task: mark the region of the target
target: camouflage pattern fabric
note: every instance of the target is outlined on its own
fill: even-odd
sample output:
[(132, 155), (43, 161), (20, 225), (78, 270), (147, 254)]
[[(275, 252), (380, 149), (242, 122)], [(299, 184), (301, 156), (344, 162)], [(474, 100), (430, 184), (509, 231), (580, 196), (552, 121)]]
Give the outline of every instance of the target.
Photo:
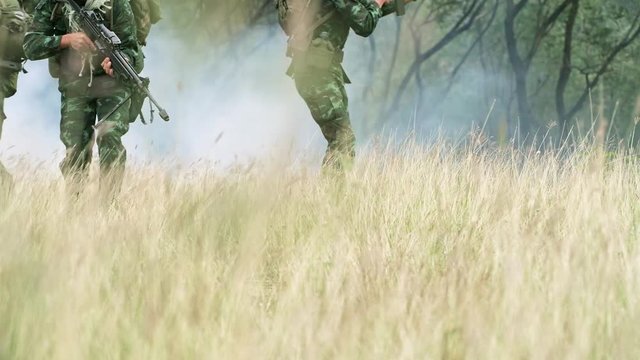
[[(19, 71), (7, 68), (0, 65), (0, 126), (2, 120), (6, 119), (6, 115), (4, 112), (4, 99), (12, 96), (16, 93), (17, 87), (17, 80)], [(0, 12), (4, 12), (21, 11), (21, 3), (17, 0), (0, 0)], [(8, 45), (8, 39), (4, 38), (0, 34), (0, 60), (15, 62), (15, 59), (8, 59), (9, 53), (16, 52), (6, 48)], [(5, 20), (11, 21), (8, 15), (0, 13), (0, 26), (11, 26), (5, 23)], [(5, 32), (1, 33), (8, 36)], [(0, 127), (0, 135), (1, 133), (1, 125)]]
[[(103, 59), (98, 56), (86, 57), (70, 49), (59, 50), (62, 36), (69, 32), (68, 16), (51, 16), (56, 6), (56, 0), (42, 0), (36, 7), (32, 26), (25, 38), (24, 51), (29, 59), (36, 60), (57, 56), (62, 59), (60, 73), (59, 86), (62, 96), (62, 105), (60, 131), (60, 137), (66, 148), (66, 156), (61, 165), (61, 170), (72, 192), (81, 190), (88, 171), (91, 160), (94, 143), (98, 144), (100, 162), (101, 188), (104, 194), (111, 197), (115, 196), (119, 191), (122, 181), (126, 159), (126, 152), (121, 139), (128, 131), (130, 101), (125, 102), (109, 119), (94, 129), (97, 120), (102, 118), (129, 96), (130, 90), (117, 80), (106, 75), (100, 64)], [(136, 67), (139, 57), (135, 20), (128, 0), (112, 0), (112, 20), (105, 24), (118, 35), (122, 42), (122, 50)]]
[(66, 156), (60, 166), (63, 175), (68, 182), (74, 185), (81, 184), (86, 180), (92, 157), (94, 144), (98, 145), (101, 173), (101, 187), (109, 194), (117, 192), (121, 184), (126, 160), (126, 152), (121, 139), (129, 130), (129, 101), (125, 102), (108, 120), (94, 127), (97, 118), (101, 119), (129, 97), (129, 90), (117, 83), (115, 79), (103, 75), (94, 79), (94, 84), (86, 95), (75, 94), (73, 90), (63, 91), (61, 101), (62, 105), (60, 131), (60, 138), (66, 149)]
[(137, 26), (137, 34), (138, 42), (142, 45), (146, 45), (146, 41), (149, 35), (152, 26), (161, 20), (161, 15), (160, 8), (156, 0), (130, 0), (130, 4), (134, 13)]
[[(10, 186), (12, 182), (12, 178), (10, 174), (6, 169), (0, 161), (0, 195)], [(4, 113), (4, 105), (5, 95), (0, 90), (0, 140), (2, 136), (2, 130), (4, 121), (6, 117)], [(4, 78), (0, 78), (0, 82), (4, 82)], [(0, 76), (4, 76), (4, 75), (0, 73)], [(0, 83), (0, 89), (2, 86)]]
[[(6, 115), (4, 111), (4, 106), (5, 98), (7, 98), (14, 94), (16, 90), (17, 79), (18, 75), (16, 72), (10, 72), (0, 69), (0, 140), (2, 137), (2, 133), (4, 122), (6, 118)], [(8, 186), (12, 184), (12, 177), (0, 161), (0, 192), (5, 190)]]
[(293, 61), (287, 73), (294, 78), (297, 90), (309, 108), (313, 118), (320, 128), (328, 144), (323, 164), (324, 169), (330, 168), (340, 172), (350, 167), (355, 156), (355, 136), (351, 125), (348, 107), (348, 99), (345, 87), (350, 82), (341, 65), (344, 46), (352, 28), (359, 36), (369, 36), (374, 30), (379, 19), (384, 16), (395, 12), (395, 2), (386, 5), (381, 8), (372, 0), (323, 0), (321, 8), (313, 17), (317, 20), (333, 10), (338, 13), (316, 28), (311, 35), (309, 47), (303, 51), (292, 51)]
[(335, 65), (325, 69), (306, 67), (296, 72), (295, 79), (296, 88), (310, 110), (312, 117), (319, 126), (328, 144), (325, 156), (323, 160), (323, 166), (340, 171), (349, 168), (355, 156), (355, 136), (351, 126), (348, 109), (348, 99), (345, 88), (344, 74), (341, 67)]
[[(5, 99), (14, 95), (17, 89), (18, 71), (10, 69), (0, 66), (0, 140), (2, 137), (2, 133), (4, 122), (7, 117), (4, 110), (4, 105)], [(28, 2), (24, 2), (16, 0), (0, 0), (0, 11), (5, 12), (20, 11), (23, 5), (28, 5)], [(12, 177), (0, 161), (0, 191), (6, 190), (12, 183)], [(11, 49), (7, 49), (6, 46), (9, 46), (9, 41), (0, 34), (0, 60), (10, 60), (14, 63), (15, 59), (7, 59), (8, 53), (12, 52)], [(10, 26), (5, 22), (11, 19), (5, 14), (0, 14), (0, 26)], [(4, 35), (8, 36), (7, 32), (3, 32)]]

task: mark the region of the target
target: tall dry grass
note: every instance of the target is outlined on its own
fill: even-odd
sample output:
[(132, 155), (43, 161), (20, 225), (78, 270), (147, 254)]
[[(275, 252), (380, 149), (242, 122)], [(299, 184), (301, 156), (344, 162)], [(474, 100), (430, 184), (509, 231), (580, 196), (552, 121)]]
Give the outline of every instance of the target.
[(340, 181), (298, 169), (271, 169), (263, 167), (222, 172), (202, 168), (173, 171), (150, 167), (131, 169), (119, 204), (106, 209), (97, 203), (94, 187), (74, 203), (66, 198), (61, 183), (46, 174), (20, 173), (13, 195), (5, 198), (0, 213), (0, 359), (458, 359), (634, 359), (640, 357), (640, 176), (636, 159), (622, 154), (608, 157), (589, 149), (564, 157), (548, 153), (525, 155), (510, 151), (455, 150), (442, 143), (431, 147), (407, 145), (399, 149), (374, 150), (363, 156), (352, 173)]

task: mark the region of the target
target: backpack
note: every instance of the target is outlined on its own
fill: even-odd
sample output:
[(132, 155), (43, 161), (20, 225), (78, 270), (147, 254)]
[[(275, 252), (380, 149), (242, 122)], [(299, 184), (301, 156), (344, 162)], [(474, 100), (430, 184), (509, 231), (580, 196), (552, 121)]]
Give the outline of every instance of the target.
[(25, 34), (30, 24), (31, 20), (30, 16), (22, 10), (20, 3), (16, 0), (0, 0), (0, 55), (1, 67), (17, 71), (21, 70), (21, 64), (25, 57), (24, 52), (22, 47)]
[(138, 41), (141, 45), (145, 46), (152, 26), (161, 20), (161, 12), (157, 0), (129, 0), (133, 11), (136, 23)]

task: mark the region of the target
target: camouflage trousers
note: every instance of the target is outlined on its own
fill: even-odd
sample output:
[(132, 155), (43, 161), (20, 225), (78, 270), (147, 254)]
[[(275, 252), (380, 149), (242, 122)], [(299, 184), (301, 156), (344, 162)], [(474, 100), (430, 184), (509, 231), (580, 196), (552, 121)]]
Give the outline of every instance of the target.
[(129, 116), (130, 100), (113, 113), (107, 120), (96, 126), (97, 119), (102, 119), (129, 96), (129, 91), (114, 80), (105, 76), (94, 79), (94, 86), (83, 93), (79, 93), (74, 87), (62, 87), (62, 103), (60, 131), (60, 138), (66, 148), (66, 156), (60, 166), (63, 175), (72, 193), (81, 191), (88, 176), (94, 145), (98, 145), (100, 165), (100, 187), (103, 195), (113, 197), (119, 192), (123, 180), (126, 158), (126, 152), (121, 139), (129, 130)]
[(0, 90), (0, 140), (2, 137), (2, 132), (4, 121), (6, 118), (6, 116), (4, 112), (4, 103), (5, 99), (3, 94)]
[[(11, 175), (2, 163), (0, 161), (0, 191), (4, 191), (7, 188), (11, 186), (13, 181)], [(4, 121), (6, 118), (4, 111), (4, 105), (5, 97), (4, 93), (0, 90), (0, 140), (2, 137), (2, 132)]]
[[(11, 175), (0, 161), (0, 192), (4, 190), (11, 182)], [(4, 95), (0, 91), (0, 138), (1, 140), (3, 124), (6, 117), (4, 113)]]
[(296, 68), (294, 77), (297, 90), (306, 103), (314, 120), (319, 126), (328, 144), (322, 167), (340, 171), (350, 168), (355, 157), (355, 136), (351, 126), (348, 108), (348, 99), (345, 87), (345, 76), (341, 65), (334, 65), (326, 69), (312, 67)]

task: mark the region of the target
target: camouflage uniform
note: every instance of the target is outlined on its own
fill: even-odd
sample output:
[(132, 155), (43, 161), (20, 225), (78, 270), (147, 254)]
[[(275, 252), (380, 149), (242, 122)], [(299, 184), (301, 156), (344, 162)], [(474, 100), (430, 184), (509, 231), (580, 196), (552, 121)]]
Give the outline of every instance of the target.
[[(18, 75), (21, 67), (20, 63), (24, 58), (20, 48), (20, 38), (14, 37), (23, 34), (27, 25), (26, 21), (17, 21), (17, 18), (13, 14), (34, 9), (32, 5), (29, 1), (10, 0), (0, 0), (0, 25), (3, 29), (0, 32), (0, 137), (1, 139), (4, 120), (7, 118), (4, 109), (4, 101), (15, 94), (17, 90), (17, 85)], [(0, 183), (11, 182), (11, 176), (0, 161)], [(12, 40), (8, 40), (10, 36)]]
[[(71, 49), (60, 50), (62, 35), (72, 32), (69, 26), (68, 17), (64, 8), (55, 0), (42, 0), (36, 7), (32, 26), (25, 38), (25, 53), (29, 59), (34, 60), (57, 57), (60, 65), (59, 84), (62, 105), (60, 131), (60, 137), (66, 148), (66, 156), (60, 166), (67, 183), (82, 185), (87, 176), (92, 154), (94, 138), (98, 145), (101, 173), (101, 188), (111, 195), (120, 190), (126, 158), (126, 151), (121, 140), (129, 128), (129, 101), (117, 110), (106, 122), (94, 130), (94, 124), (129, 96), (130, 90), (119, 81), (105, 74), (101, 66), (103, 58), (99, 56), (85, 56)], [(139, 58), (135, 20), (128, 0), (112, 0), (111, 11), (107, 11), (105, 24), (118, 35), (122, 42), (122, 48), (135, 67)], [(76, 0), (79, 4), (83, 5), (83, 1)]]
[(357, 34), (364, 37), (371, 35), (381, 17), (393, 13), (396, 9), (395, 2), (386, 4), (381, 8), (372, 0), (323, 0), (318, 10), (313, 10), (312, 21), (317, 21), (332, 11), (336, 13), (315, 29), (310, 37), (310, 43), (306, 49), (302, 50), (294, 48), (289, 50), (293, 59), (288, 74), (294, 78), (297, 90), (306, 103), (313, 118), (319, 126), (328, 144), (327, 150), (323, 161), (323, 166), (339, 170), (349, 167), (355, 156), (355, 136), (351, 126), (348, 108), (348, 99), (345, 87), (350, 81), (342, 68), (343, 50), (351, 28)]

